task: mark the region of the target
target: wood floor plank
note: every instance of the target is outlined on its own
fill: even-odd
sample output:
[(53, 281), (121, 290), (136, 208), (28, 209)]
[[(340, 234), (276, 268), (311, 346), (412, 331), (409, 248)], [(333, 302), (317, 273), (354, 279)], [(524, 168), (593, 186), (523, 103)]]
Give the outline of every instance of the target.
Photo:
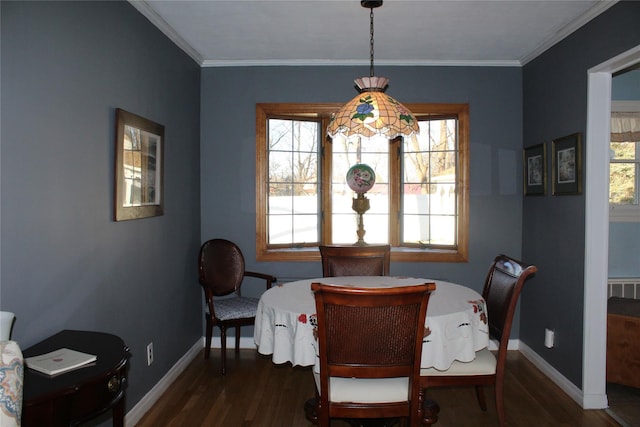
[[(227, 375), (223, 378), (219, 371), (219, 350), (213, 350), (207, 362), (201, 353), (176, 380), (136, 426), (141, 427), (187, 426), (228, 427), (309, 427), (313, 425), (304, 418), (304, 402), (314, 395), (314, 383), (311, 368), (295, 367), (288, 365), (274, 365), (268, 357), (262, 356), (251, 350), (241, 350), (238, 356), (229, 350), (227, 357)], [(516, 351), (509, 351), (505, 384), (505, 401), (507, 425), (517, 427), (616, 427), (620, 425), (603, 410), (583, 410), (568, 396)], [(492, 387), (486, 388), (488, 412), (481, 411), (477, 402), (474, 388), (431, 388), (426, 394), (440, 403), (441, 411), (437, 427), (494, 427), (498, 424)], [(345, 421), (334, 420), (331, 427), (350, 427)]]

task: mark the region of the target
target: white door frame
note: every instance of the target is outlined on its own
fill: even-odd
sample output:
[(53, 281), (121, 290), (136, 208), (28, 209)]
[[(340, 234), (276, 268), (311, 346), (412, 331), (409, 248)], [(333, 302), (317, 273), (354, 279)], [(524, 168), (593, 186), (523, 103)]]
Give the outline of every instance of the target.
[(608, 188), (609, 184), (609, 153), (612, 74), (640, 62), (640, 45), (588, 70), (588, 90), (587, 123), (585, 151), (586, 155), (585, 168), (585, 221), (584, 314), (583, 361), (583, 400), (582, 405), (584, 409), (599, 409), (608, 407), (606, 392), (606, 329), (607, 297), (609, 222)]

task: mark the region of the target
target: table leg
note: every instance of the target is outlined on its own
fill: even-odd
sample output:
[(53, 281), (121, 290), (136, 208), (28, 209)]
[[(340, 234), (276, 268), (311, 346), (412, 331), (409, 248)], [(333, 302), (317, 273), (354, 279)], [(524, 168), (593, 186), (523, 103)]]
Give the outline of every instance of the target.
[(316, 397), (311, 398), (307, 399), (304, 405), (305, 416), (307, 420), (313, 423), (314, 425), (318, 425), (318, 418), (316, 408), (317, 408)]
[(430, 426), (434, 425), (438, 420), (438, 415), (440, 411), (440, 407), (436, 401), (425, 397), (425, 389), (421, 389), (419, 396), (420, 406), (422, 414), (422, 418), (421, 422), (423, 427)]
[(125, 405), (125, 396), (123, 395), (113, 407), (112, 410), (112, 421), (113, 427), (124, 427)]

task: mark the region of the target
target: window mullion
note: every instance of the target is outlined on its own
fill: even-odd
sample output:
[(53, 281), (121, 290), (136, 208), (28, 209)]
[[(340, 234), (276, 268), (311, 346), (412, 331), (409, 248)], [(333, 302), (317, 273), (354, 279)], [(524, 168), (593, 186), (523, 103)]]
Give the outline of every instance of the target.
[(390, 141), (389, 159), (389, 243), (393, 246), (400, 246), (400, 223), (401, 207), (402, 181), (402, 169), (401, 165), (402, 153), (402, 138), (398, 137)]
[(322, 226), (321, 227), (321, 242), (327, 244), (331, 243), (332, 229), (333, 225), (332, 216), (332, 183), (331, 185), (332, 157), (333, 147), (331, 139), (327, 135), (327, 129), (329, 122), (329, 117), (323, 117), (321, 129), (322, 135), (322, 143), (320, 159), (322, 163), (321, 170), (320, 184), (321, 200), (321, 205), (320, 209)]

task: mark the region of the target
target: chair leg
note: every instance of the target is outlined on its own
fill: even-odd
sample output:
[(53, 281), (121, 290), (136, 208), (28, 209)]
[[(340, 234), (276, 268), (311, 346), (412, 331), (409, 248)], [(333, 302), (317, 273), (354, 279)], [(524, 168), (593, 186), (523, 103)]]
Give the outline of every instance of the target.
[(323, 409), (321, 398), (318, 392), (316, 395), (316, 405), (317, 425), (320, 427), (330, 427), (330, 418), (327, 410)]
[(209, 317), (207, 317), (206, 320), (206, 329), (205, 346), (205, 350), (204, 357), (205, 355), (205, 360), (208, 360), (210, 355), (211, 341), (212, 339), (213, 323)]
[(221, 331), (221, 373), (224, 377), (225, 374), (226, 364), (226, 327), (221, 325), (220, 327)]
[(487, 406), (483, 386), (478, 385), (474, 388), (476, 388), (476, 394), (479, 405), (482, 411), (487, 411)]
[(235, 329), (235, 353), (237, 354), (239, 353), (240, 343), (240, 334), (241, 330), (239, 326), (236, 326)]

